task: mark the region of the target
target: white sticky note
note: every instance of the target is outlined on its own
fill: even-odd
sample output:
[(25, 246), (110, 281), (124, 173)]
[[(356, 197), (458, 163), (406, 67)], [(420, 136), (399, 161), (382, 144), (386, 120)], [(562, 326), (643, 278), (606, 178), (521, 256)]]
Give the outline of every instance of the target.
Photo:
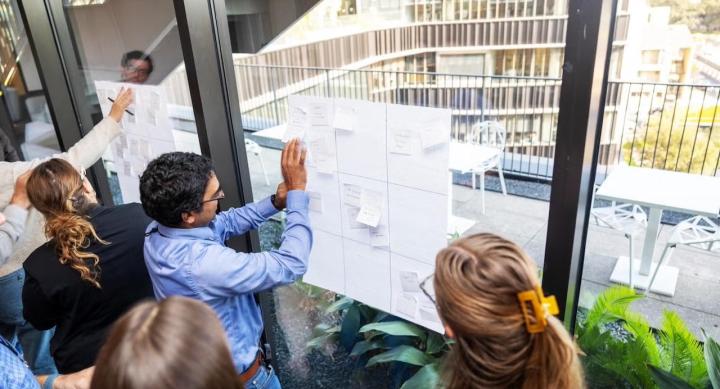
[(130, 161), (123, 161), (123, 173), (125, 176), (129, 176), (129, 177), (134, 175), (132, 168), (132, 165)]
[(402, 289), (405, 292), (420, 293), (422, 292), (419, 286), (420, 281), (419, 278), (418, 273), (409, 271), (401, 271), (399, 272)]
[(399, 313), (403, 314), (412, 318), (416, 318), (416, 313), (418, 302), (416, 297), (412, 295), (407, 293), (402, 293), (398, 298), (397, 304), (396, 308)]
[(377, 227), (378, 224), (382, 215), (382, 210), (379, 208), (371, 206), (372, 205), (364, 204), (360, 209), (356, 219), (355, 220), (359, 223), (363, 224), (370, 227)]
[(379, 225), (374, 228), (369, 228), (370, 244), (374, 247), (384, 247), (389, 246), (389, 232), (387, 226), (383, 225)]
[(420, 317), (422, 320), (435, 323), (441, 323), (441, 321), (434, 305), (422, 304), (419, 309)]
[(329, 126), (329, 111), (327, 103), (311, 103), (307, 108), (307, 113), (310, 126)]
[(383, 194), (375, 191), (363, 189), (361, 197), (361, 206), (356, 221), (371, 227), (377, 227), (382, 216), (383, 208)]
[(445, 134), (443, 126), (437, 127), (428, 127), (423, 129), (420, 133), (422, 148), (425, 149), (431, 148), (435, 146), (441, 145), (449, 142), (449, 134)]
[(351, 184), (343, 184), (343, 199), (345, 203), (350, 206), (357, 207), (362, 207), (362, 189), (360, 186)]
[(389, 150), (390, 153), (408, 155), (414, 155), (413, 141), (417, 135), (413, 131), (407, 130), (401, 130), (392, 133), (390, 137), (390, 141)]
[(340, 130), (351, 131), (351, 132), (355, 130), (356, 116), (355, 110), (351, 108), (345, 107), (337, 107), (334, 116), (333, 127)]
[(309, 210), (314, 212), (323, 213), (323, 208), (322, 197), (321, 193), (318, 192), (306, 191), (307, 194), (309, 199)]
[(288, 123), (287, 127), (282, 139), (282, 142), (286, 143), (295, 138), (304, 139), (305, 131), (304, 127)]
[(360, 211), (360, 207), (356, 207), (348, 206), (346, 209), (347, 214), (351, 230), (352, 229), (362, 229), (367, 228), (367, 226), (363, 224), (356, 221), (357, 218)]

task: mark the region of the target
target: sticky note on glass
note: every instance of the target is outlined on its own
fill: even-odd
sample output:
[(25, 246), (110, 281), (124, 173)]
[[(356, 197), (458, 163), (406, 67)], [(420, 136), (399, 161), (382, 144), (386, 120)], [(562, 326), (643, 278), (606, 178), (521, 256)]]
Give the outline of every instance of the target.
[(367, 228), (367, 226), (363, 224), (356, 221), (357, 218), (360, 211), (360, 207), (347, 207), (347, 214), (349, 222), (350, 228), (353, 229), (363, 229)]
[(441, 321), (434, 305), (426, 305), (421, 305), (419, 310), (420, 314), (420, 318), (425, 321), (437, 323), (440, 323)]
[(362, 189), (361, 204), (360, 210), (356, 219), (357, 222), (364, 224), (370, 227), (377, 227), (382, 216), (383, 208), (383, 194), (372, 190)]
[(323, 211), (322, 195), (318, 192), (307, 191), (306, 193), (307, 193), (309, 200), (309, 210), (315, 212), (322, 213)]
[(305, 128), (294, 124), (288, 123), (287, 127), (282, 139), (283, 143), (289, 142), (291, 139), (296, 138), (303, 139), (305, 134)]
[(405, 130), (395, 132), (391, 133), (390, 140), (390, 147), (389, 149), (390, 153), (406, 155), (411, 155), (414, 153), (413, 146), (413, 142), (416, 136), (416, 135), (413, 131)]
[(410, 317), (415, 318), (418, 304), (417, 298), (410, 294), (404, 293), (399, 296), (396, 307), (398, 312), (405, 315)]
[(333, 123), (333, 128), (346, 131), (354, 131), (355, 127), (356, 118), (356, 114), (354, 109), (346, 107), (337, 107), (335, 111)]
[(382, 215), (382, 209), (368, 204), (364, 204), (360, 209), (356, 219), (357, 222), (370, 227), (377, 227), (379, 223), (380, 219)]
[(351, 184), (344, 184), (343, 189), (343, 197), (345, 204), (355, 207), (360, 208), (362, 205), (362, 189), (360, 186)]
[(374, 228), (369, 228), (370, 244), (374, 247), (384, 247), (389, 246), (389, 235), (387, 226), (383, 225), (379, 225)]
[(329, 126), (329, 112), (328, 105), (324, 103), (316, 103), (308, 106), (306, 110), (308, 116), (309, 122), (311, 126)]
[(446, 134), (442, 127), (431, 127), (423, 129), (420, 133), (421, 141), (423, 149), (428, 149), (440, 145), (444, 144), (449, 142), (449, 134)]
[(404, 271), (399, 272), (402, 290), (405, 292), (421, 293), (419, 276), (416, 272)]

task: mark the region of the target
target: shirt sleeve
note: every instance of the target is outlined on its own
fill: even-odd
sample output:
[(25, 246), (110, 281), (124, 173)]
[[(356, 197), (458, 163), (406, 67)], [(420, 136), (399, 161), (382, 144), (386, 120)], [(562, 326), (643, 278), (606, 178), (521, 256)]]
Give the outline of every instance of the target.
[(38, 281), (26, 270), (26, 277), (22, 292), (23, 314), (24, 318), (37, 330), (46, 330), (55, 326), (59, 320), (59, 315), (54, 306), (42, 290)]
[(257, 227), (279, 211), (272, 204), (270, 196), (260, 201), (252, 203), (240, 208), (232, 208), (217, 215), (211, 226), (216, 235), (220, 237), (223, 242), (231, 237), (243, 234), (253, 229), (257, 229)]
[(27, 210), (21, 207), (12, 204), (5, 207), (4, 214), (6, 220), (4, 224), (0, 225), (0, 266), (3, 266), (13, 251), (14, 246), (23, 232), (28, 214)]
[(87, 134), (68, 150), (67, 152), (55, 154), (46, 158), (38, 158), (28, 161), (6, 162), (0, 162), (0, 193), (7, 191), (12, 191), (18, 177), (30, 169), (51, 158), (61, 158), (66, 160), (77, 167), (88, 168), (100, 159), (112, 141), (121, 134), (122, 130), (118, 123), (111, 118), (105, 118), (100, 122)]
[(239, 294), (252, 293), (293, 282), (306, 272), (313, 239), (308, 212), (308, 197), (304, 191), (292, 191), (288, 193), (286, 226), (283, 233), (280, 248), (260, 253), (239, 253), (230, 248), (220, 245), (210, 245), (202, 259), (196, 262), (192, 271), (200, 292), (210, 297), (231, 297)]

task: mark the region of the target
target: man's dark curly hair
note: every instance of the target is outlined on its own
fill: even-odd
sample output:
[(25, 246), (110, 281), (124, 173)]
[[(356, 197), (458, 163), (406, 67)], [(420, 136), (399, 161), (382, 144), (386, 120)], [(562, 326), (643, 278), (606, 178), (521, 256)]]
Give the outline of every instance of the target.
[(214, 173), (214, 169), (211, 160), (206, 157), (192, 153), (182, 152), (170, 152), (162, 155), (150, 162), (140, 178), (140, 195), (143, 208), (148, 216), (165, 226), (176, 227), (182, 223), (182, 213), (197, 211), (202, 207), (203, 196), (209, 180)]

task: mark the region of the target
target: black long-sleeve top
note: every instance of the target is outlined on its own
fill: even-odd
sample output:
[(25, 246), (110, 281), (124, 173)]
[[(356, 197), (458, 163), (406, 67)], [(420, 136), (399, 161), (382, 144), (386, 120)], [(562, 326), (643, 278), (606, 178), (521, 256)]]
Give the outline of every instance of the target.
[(85, 251), (97, 254), (100, 259), (99, 289), (89, 282), (81, 279), (79, 272), (59, 262), (54, 242), (50, 241), (34, 251), (24, 263), (26, 278), (23, 290), (23, 312), (26, 320), (36, 328), (42, 330), (56, 327), (51, 343), (51, 352), (60, 373), (70, 373), (92, 366), (112, 324), (133, 305), (143, 299), (154, 298), (152, 286), (143, 258), (143, 248), (145, 229), (151, 220), (145, 214), (140, 204), (135, 203), (111, 207), (96, 206), (88, 214), (98, 236), (110, 244), (104, 245), (94, 240)]

